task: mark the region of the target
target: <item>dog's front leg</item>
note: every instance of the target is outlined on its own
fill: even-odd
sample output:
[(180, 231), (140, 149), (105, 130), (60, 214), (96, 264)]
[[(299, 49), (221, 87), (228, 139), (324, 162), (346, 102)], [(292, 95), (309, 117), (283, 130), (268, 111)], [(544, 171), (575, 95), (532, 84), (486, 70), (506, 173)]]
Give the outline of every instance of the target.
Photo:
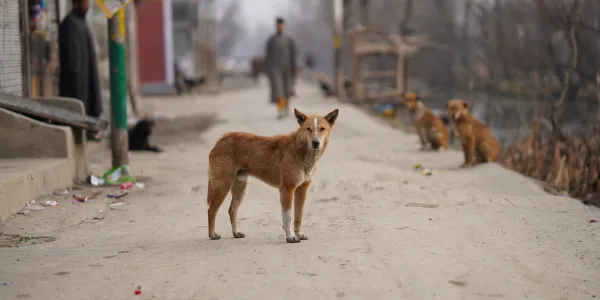
[(308, 188), (312, 182), (308, 181), (299, 186), (295, 191), (294, 200), (294, 230), (296, 235), (302, 240), (307, 240), (308, 238), (306, 234), (302, 230), (302, 223), (303, 209), (306, 198)]
[(417, 129), (421, 146), (420, 150), (426, 150), (427, 148), (428, 143), (427, 132), (425, 128), (419, 125), (418, 124)]
[(280, 188), (280, 198), (282, 213), (283, 228), (285, 232), (286, 238), (287, 243), (296, 243), (300, 242), (300, 238), (293, 233), (292, 228), (292, 220), (291, 209), (294, 193), (295, 188), (289, 188), (284, 186)]

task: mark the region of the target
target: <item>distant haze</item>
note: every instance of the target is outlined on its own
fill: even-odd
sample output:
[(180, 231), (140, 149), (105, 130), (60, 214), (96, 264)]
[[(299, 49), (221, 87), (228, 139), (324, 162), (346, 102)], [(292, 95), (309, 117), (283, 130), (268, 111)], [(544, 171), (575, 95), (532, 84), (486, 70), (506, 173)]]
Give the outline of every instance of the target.
[(219, 17), (227, 7), (234, 1), (240, 1), (240, 6), (242, 22), (247, 32), (236, 45), (231, 56), (240, 57), (248, 57), (262, 53), (262, 49), (267, 38), (274, 30), (274, 21), (277, 16), (281, 16), (285, 17), (289, 11), (290, 2), (295, 2), (288, 0), (262, 0), (258, 1), (240, 0), (222, 0), (218, 2), (217, 13)]

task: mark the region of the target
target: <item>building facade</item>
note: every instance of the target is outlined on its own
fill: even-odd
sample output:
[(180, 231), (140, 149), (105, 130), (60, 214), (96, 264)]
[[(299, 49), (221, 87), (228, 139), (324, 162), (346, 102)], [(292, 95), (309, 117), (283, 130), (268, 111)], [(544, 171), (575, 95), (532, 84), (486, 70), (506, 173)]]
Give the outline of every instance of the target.
[(59, 8), (57, 0), (0, 0), (0, 93), (6, 93), (19, 96), (52, 96), (57, 94), (58, 78), (57, 58), (58, 51), (57, 40), (58, 36)]
[(136, 4), (137, 21), (138, 59), (138, 74), (140, 92), (144, 94), (159, 94), (172, 92), (174, 80), (174, 67), (172, 13), (172, 0), (158, 0), (154, 1), (143, 1)]
[(216, 80), (217, 76), (216, 59), (216, 32), (214, 16), (215, 0), (154, 0), (136, 2), (137, 23), (138, 71), (141, 94), (172, 93), (175, 79), (175, 64), (186, 69), (188, 74), (195, 77), (206, 76), (209, 82)]

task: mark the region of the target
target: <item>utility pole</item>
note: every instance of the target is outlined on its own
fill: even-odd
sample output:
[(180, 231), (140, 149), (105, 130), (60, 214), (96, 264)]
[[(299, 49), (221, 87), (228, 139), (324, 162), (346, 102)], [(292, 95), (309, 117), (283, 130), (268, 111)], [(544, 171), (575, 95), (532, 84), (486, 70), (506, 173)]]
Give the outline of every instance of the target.
[(127, 52), (127, 68), (129, 71), (127, 78), (127, 87), (133, 111), (136, 117), (142, 117), (142, 111), (143, 111), (138, 92), (139, 83), (137, 73), (138, 60), (137, 37), (137, 29), (136, 8), (135, 4), (132, 4), (122, 9), (126, 9), (126, 38), (127, 44), (126, 48)]
[(463, 17), (464, 17), (463, 24), (462, 40), (463, 46), (462, 61), (463, 67), (469, 80), (468, 84), (469, 94), (469, 101), (472, 101), (472, 86), (473, 88), (472, 74), (469, 61), (471, 53), (470, 52), (470, 20), (471, 12), (472, 0), (465, 0), (464, 10)]
[(342, 63), (342, 50), (344, 31), (343, 25), (344, 7), (344, 0), (333, 0), (333, 24), (334, 30), (333, 34), (334, 40), (334, 68), (333, 73), (335, 90), (339, 99), (345, 100), (345, 91), (343, 82)]
[[(111, 138), (112, 160), (112, 166), (116, 167), (129, 164), (128, 157), (128, 147), (127, 100), (126, 52), (125, 45), (125, 38), (126, 34), (125, 27), (125, 13), (122, 6), (108, 21), (109, 53), (110, 83), (111, 111)], [(128, 174), (122, 174), (127, 176)]]

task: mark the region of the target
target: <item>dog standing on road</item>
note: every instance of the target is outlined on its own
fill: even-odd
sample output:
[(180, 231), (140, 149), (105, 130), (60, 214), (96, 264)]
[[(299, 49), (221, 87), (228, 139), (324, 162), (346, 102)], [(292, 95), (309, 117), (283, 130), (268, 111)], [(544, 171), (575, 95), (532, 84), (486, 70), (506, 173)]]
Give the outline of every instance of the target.
[[(208, 211), (208, 234), (211, 239), (216, 240), (222, 238), (215, 230), (215, 222), (218, 210), (231, 190), (232, 196), (232, 201), (229, 209), (229, 213), (233, 236), (237, 238), (244, 238), (245, 234), (239, 231), (237, 223), (237, 214), (245, 194), (248, 176), (253, 176), (274, 187), (279, 188), (283, 226), (287, 243), (297, 243), (308, 238), (302, 230), (302, 217), (307, 191), (315, 175), (317, 164), (327, 148), (330, 138), (332, 128), (338, 116), (338, 108), (324, 116), (306, 115), (294, 108), (294, 113), (299, 125), (298, 129), (290, 134), (267, 137), (241, 132), (229, 132), (219, 139), (209, 154)], [(292, 232), (292, 202), (294, 206), (294, 227)]]

